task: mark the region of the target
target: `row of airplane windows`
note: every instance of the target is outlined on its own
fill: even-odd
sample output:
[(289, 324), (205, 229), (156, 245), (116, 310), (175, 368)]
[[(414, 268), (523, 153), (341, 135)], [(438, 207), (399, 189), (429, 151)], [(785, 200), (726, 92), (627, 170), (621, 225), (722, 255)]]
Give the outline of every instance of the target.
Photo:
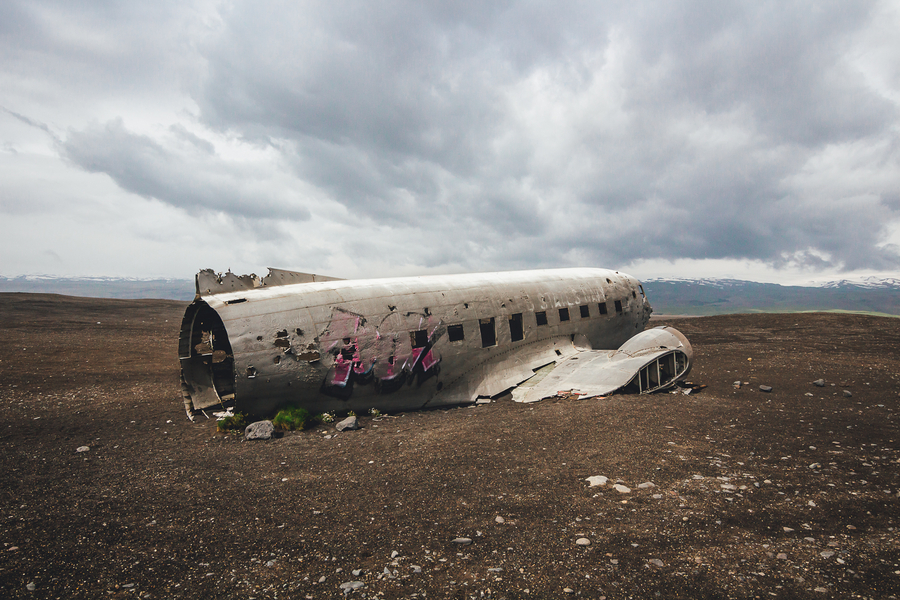
[[(496, 338), (495, 317), (480, 319), (480, 330), (483, 348), (491, 347), (497, 344)], [(524, 339), (523, 313), (514, 313), (509, 318), (511, 341), (515, 342)], [(449, 342), (455, 342), (465, 340), (463, 324), (448, 325), (447, 332)], [(428, 330), (411, 331), (411, 340), (413, 348), (425, 347), (428, 342)], [(548, 325), (547, 311), (536, 311), (535, 316), (535, 322), (538, 327)], [(569, 308), (558, 308), (559, 322), (565, 322), (570, 320)], [(579, 313), (581, 318), (590, 318), (590, 305), (579, 305)], [(607, 303), (603, 302), (598, 304), (599, 315), (608, 315)], [(618, 315), (624, 311), (621, 300), (614, 300), (615, 311)]]

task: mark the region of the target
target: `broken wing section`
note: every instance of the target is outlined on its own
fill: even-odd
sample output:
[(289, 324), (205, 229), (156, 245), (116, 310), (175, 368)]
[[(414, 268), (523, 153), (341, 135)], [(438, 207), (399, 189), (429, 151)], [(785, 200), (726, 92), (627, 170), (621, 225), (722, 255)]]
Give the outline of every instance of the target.
[(542, 399), (563, 394), (591, 397), (609, 394), (621, 389), (637, 393), (650, 393), (670, 387), (689, 373), (692, 360), (692, 348), (683, 334), (671, 327), (659, 327), (636, 334), (617, 350), (583, 350), (561, 362), (537, 382), (529, 385), (530, 380), (512, 391), (513, 399), (519, 402), (535, 402)]

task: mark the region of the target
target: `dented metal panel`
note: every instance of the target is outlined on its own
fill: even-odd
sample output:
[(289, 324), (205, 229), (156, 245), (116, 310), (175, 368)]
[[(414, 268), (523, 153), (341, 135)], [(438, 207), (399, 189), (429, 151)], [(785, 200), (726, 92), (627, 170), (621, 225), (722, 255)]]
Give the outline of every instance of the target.
[(583, 350), (569, 357), (536, 385), (513, 390), (513, 399), (522, 402), (532, 402), (559, 395), (591, 397), (609, 394), (623, 388), (632, 387), (635, 393), (650, 393), (672, 387), (679, 380), (687, 376), (691, 366), (692, 350), (689, 342), (680, 332), (670, 327), (659, 327), (636, 334), (615, 351)]
[(185, 313), (179, 347), (185, 408), (190, 411), (232, 401), (238, 410), (261, 414), (290, 403), (314, 410), (403, 410), (474, 402), (478, 396), (494, 396), (530, 378), (536, 368), (571, 357), (584, 348), (615, 349), (644, 329), (651, 310), (637, 281), (626, 274), (600, 269), (564, 269), (346, 281), (306, 274), (273, 270), (268, 277), (220, 275), (205, 270), (197, 275), (198, 296)]

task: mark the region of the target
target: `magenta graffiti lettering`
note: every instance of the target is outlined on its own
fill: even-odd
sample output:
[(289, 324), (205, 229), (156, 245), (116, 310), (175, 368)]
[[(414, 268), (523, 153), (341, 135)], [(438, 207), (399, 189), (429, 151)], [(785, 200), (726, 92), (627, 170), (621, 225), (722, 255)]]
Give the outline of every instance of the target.
[[(374, 384), (379, 393), (393, 393), (405, 385), (420, 384), (439, 373), (440, 357), (433, 347), (445, 330), (443, 322), (429, 314), (408, 313), (404, 315), (392, 311), (378, 326), (370, 325), (366, 317), (335, 307), (329, 324), (318, 337), (324, 364), (330, 365), (321, 389), (324, 393), (346, 399), (352, 395), (354, 385)], [(416, 348), (411, 340), (417, 332), (421, 337), (427, 331), (427, 342), (422, 346), (420, 337)]]

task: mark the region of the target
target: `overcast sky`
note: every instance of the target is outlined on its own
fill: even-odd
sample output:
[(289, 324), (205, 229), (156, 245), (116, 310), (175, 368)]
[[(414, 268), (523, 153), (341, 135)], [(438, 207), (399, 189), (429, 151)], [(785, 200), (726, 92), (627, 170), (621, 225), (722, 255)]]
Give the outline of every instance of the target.
[(267, 266), (351, 277), (583, 266), (613, 267), (642, 278), (711, 276), (784, 282), (900, 273), (900, 5), (895, 1), (669, 1), (656, 3), (588, 2), (288, 2), (3, 0), (0, 11), (0, 275), (190, 277), (200, 268), (264, 274)]

